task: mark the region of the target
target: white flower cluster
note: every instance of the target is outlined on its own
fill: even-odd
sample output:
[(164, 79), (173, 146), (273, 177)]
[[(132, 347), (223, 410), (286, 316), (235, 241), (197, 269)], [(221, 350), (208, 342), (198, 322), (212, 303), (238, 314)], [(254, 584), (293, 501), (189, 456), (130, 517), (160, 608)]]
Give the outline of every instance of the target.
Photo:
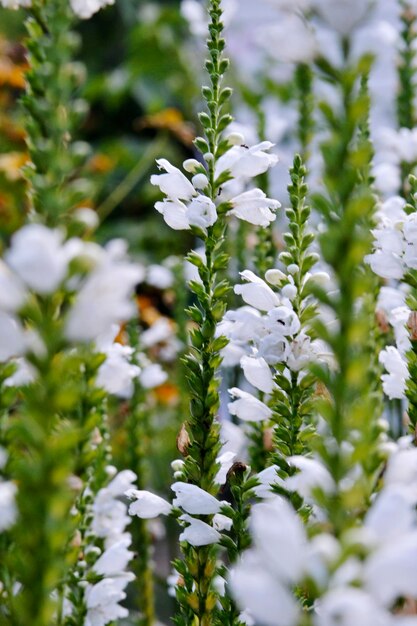
[[(289, 371), (298, 372), (320, 356), (318, 343), (313, 341), (301, 328), (299, 319), (293, 309), (291, 301), (296, 291), (290, 280), (278, 294), (262, 279), (248, 269), (240, 273), (245, 282), (234, 287), (235, 293), (241, 296), (247, 305), (237, 310), (227, 312), (218, 328), (218, 334), (226, 336), (229, 340), (229, 345), (223, 350), (224, 365), (229, 366), (240, 364), (247, 382), (260, 391), (266, 394), (271, 394), (274, 388), (274, 368), (279, 364), (284, 364)], [(271, 417), (271, 409), (252, 394), (235, 387), (230, 390), (231, 395), (237, 399), (228, 405), (230, 413), (245, 421), (262, 421)], [(273, 285), (280, 284), (284, 274), (278, 270), (269, 270), (265, 278)], [(314, 278), (308, 274), (304, 282)]]
[[(129, 513), (144, 519), (151, 519), (163, 515), (168, 515), (175, 509), (182, 509), (182, 514), (178, 517), (185, 527), (179, 539), (195, 547), (207, 545), (219, 542), (221, 538), (221, 531), (231, 529), (232, 521), (228, 516), (221, 512), (223, 507), (229, 503), (219, 500), (196, 485), (186, 483), (178, 480), (171, 487), (175, 494), (172, 504), (163, 498), (149, 491), (130, 489), (125, 494), (133, 501), (129, 508)], [(227, 474), (237, 454), (225, 451), (218, 457), (217, 461), (220, 465), (220, 469), (216, 477), (216, 482), (219, 487), (225, 483)], [(172, 464), (175, 471), (174, 476), (182, 476), (181, 468), (184, 462), (179, 459)], [(213, 516), (211, 524), (192, 516), (200, 516), (208, 515)]]
[[(382, 278), (392, 281), (402, 281), (408, 271), (417, 269), (417, 213), (406, 213), (406, 201), (397, 195), (388, 199), (382, 203), (377, 214), (378, 225), (372, 232), (374, 239), (374, 251), (365, 258), (374, 273)], [(411, 312), (404, 302), (404, 293), (393, 287), (383, 287), (381, 291), (380, 306), (393, 329), (396, 342), (396, 346), (389, 346), (380, 352), (380, 361), (387, 371), (382, 377), (384, 391), (390, 399), (402, 399), (405, 395), (406, 383), (409, 377), (406, 355), (411, 346), (407, 325)]]
[[(114, 476), (107, 486), (99, 490), (91, 507), (92, 521), (88, 537), (88, 544), (85, 550), (89, 565), (85, 571), (85, 576), (79, 584), (84, 588), (84, 599), (87, 611), (85, 622), (85, 626), (103, 626), (119, 618), (124, 618), (128, 616), (128, 610), (119, 604), (126, 598), (125, 587), (134, 579), (134, 575), (126, 570), (134, 555), (129, 549), (131, 542), (131, 534), (125, 530), (131, 520), (127, 513), (127, 505), (119, 499), (126, 490), (133, 487), (136, 476), (131, 470), (124, 470), (115, 475), (116, 469), (108, 466), (107, 471)], [(99, 578), (98, 582), (92, 583), (86, 583), (87, 574)], [(96, 544), (103, 544), (103, 550)], [(93, 559), (88, 558), (93, 555)]]
[[(265, 172), (277, 163), (276, 155), (267, 153), (273, 145), (266, 141), (250, 147), (243, 145), (244, 137), (234, 134), (229, 136), (230, 148), (217, 161), (215, 171), (216, 180), (228, 173), (232, 179), (222, 185), (222, 190), (217, 200), (218, 204), (227, 203), (228, 213), (256, 225), (265, 226), (275, 219), (274, 211), (280, 206), (279, 202), (269, 198), (259, 189), (244, 191), (247, 181)], [(194, 227), (205, 231), (217, 221), (217, 207), (208, 195), (209, 182), (205, 168), (198, 160), (188, 159), (183, 165), (185, 170), (193, 174), (191, 181), (177, 168), (172, 165), (165, 159), (159, 159), (157, 163), (159, 168), (166, 173), (151, 176), (151, 183), (159, 188), (166, 198), (155, 205), (156, 210), (163, 215), (165, 222), (174, 230), (188, 230)], [(205, 159), (212, 158), (212, 155), (205, 155)]]
[[(299, 604), (293, 593), (295, 587), (315, 589), (316, 599), (313, 608), (313, 622), (315, 626), (367, 626), (374, 624), (381, 626), (411, 626), (417, 624), (417, 618), (399, 614), (397, 601), (417, 597), (417, 451), (410, 443), (397, 446), (389, 460), (385, 473), (383, 486), (362, 521), (352, 521), (352, 527), (337, 539), (323, 529), (311, 526), (311, 535), (287, 500), (271, 494), (267, 500), (253, 506), (250, 523), (253, 544), (230, 574), (230, 585), (241, 608), (249, 611), (255, 621), (270, 626), (295, 626), (299, 623), (300, 613)], [(325, 467), (319, 472), (310, 467), (304, 479), (295, 478), (302, 488), (306, 477), (311, 482), (308, 491), (312, 495), (312, 487), (330, 490), (335, 487), (327, 481)]]
[[(64, 333), (66, 340), (71, 343), (96, 341), (98, 349), (108, 353), (108, 359), (100, 371), (98, 382), (112, 393), (118, 393), (129, 386), (131, 380), (138, 372), (127, 362), (128, 350), (111, 343), (109, 336), (115, 333), (115, 326), (135, 315), (135, 308), (131, 298), (132, 290), (141, 277), (142, 269), (127, 260), (124, 242), (116, 239), (104, 247), (74, 238), (65, 241), (63, 231), (51, 229), (39, 224), (30, 224), (22, 228), (13, 235), (11, 245), (0, 262), (0, 363), (16, 359), (17, 371), (6, 383), (12, 385), (25, 384), (33, 378), (34, 370), (22, 359), (27, 353), (43, 354), (45, 350), (44, 337), (40, 336), (39, 329), (28, 327), (25, 318), (25, 308), (29, 306), (34, 296), (43, 299), (52, 297), (57, 291), (62, 291), (70, 302), (63, 307)], [(110, 371), (114, 374), (117, 368), (118, 376), (110, 381)]]
[[(110, 5), (114, 4), (114, 0), (70, 0), (70, 5), (74, 13), (81, 19), (89, 19), (94, 14), (104, 7)], [(5, 8), (16, 10), (20, 8), (29, 8), (32, 4), (31, 0), (0, 0), (0, 4)]]
[(405, 210), (406, 203), (401, 197), (395, 196), (383, 202), (378, 212), (379, 224), (372, 232), (374, 237), (374, 252), (366, 258), (373, 271), (383, 278), (401, 280), (406, 272), (411, 269), (417, 269), (417, 213), (407, 214)]

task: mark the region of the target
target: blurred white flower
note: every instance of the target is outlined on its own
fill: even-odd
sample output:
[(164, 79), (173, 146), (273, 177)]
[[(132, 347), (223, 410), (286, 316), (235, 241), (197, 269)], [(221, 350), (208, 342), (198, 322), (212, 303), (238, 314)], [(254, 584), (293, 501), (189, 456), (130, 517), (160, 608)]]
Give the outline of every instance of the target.
[(267, 152), (275, 145), (267, 140), (250, 147), (243, 145), (234, 145), (223, 155), (219, 158), (216, 164), (215, 175), (218, 178), (223, 172), (229, 171), (233, 179), (249, 179), (257, 176), (267, 171), (269, 168), (274, 166), (278, 161), (278, 156)]
[(259, 189), (254, 189), (244, 192), (234, 197), (229, 201), (233, 208), (228, 213), (255, 225), (266, 227), (276, 219), (275, 211), (282, 205), (276, 200), (267, 198), (266, 194)]
[(17, 516), (17, 508), (15, 500), (17, 489), (15, 484), (10, 481), (0, 481), (0, 532), (8, 529), (15, 523)]
[(213, 496), (199, 487), (195, 485), (183, 482), (176, 482), (171, 487), (177, 497), (173, 501), (173, 505), (181, 508), (187, 513), (194, 515), (209, 515), (219, 513), (222, 505), (222, 503)]
[(38, 293), (44, 295), (52, 293), (58, 288), (66, 276), (69, 262), (68, 249), (63, 242), (64, 235), (61, 231), (51, 229), (40, 224), (29, 224), (24, 226), (13, 235), (10, 248), (6, 251), (4, 258), (9, 266), (29, 288)]
[(126, 496), (130, 499), (134, 500), (129, 507), (129, 515), (136, 515), (143, 519), (151, 519), (157, 517), (162, 514), (165, 515), (169, 515), (172, 509), (171, 504), (159, 496), (148, 491), (131, 489), (126, 492)]
[(244, 421), (260, 422), (269, 419), (272, 415), (272, 411), (268, 406), (251, 394), (235, 387), (228, 390), (234, 401), (229, 403), (228, 407), (230, 414), (235, 416)]
[(196, 519), (187, 514), (184, 514), (179, 518), (183, 521), (189, 524), (179, 536), (179, 540), (186, 542), (195, 547), (213, 544), (218, 542), (221, 537), (220, 533), (208, 524), (198, 519)]

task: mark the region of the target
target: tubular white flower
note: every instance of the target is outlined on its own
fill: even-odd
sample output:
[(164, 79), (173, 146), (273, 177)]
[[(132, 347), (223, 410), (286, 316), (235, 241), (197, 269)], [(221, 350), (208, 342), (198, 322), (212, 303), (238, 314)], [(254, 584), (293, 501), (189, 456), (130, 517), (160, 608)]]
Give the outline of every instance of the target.
[(247, 356), (243, 356), (240, 361), (240, 364), (243, 370), (245, 377), (249, 383), (262, 392), (269, 394), (272, 392), (274, 386), (272, 373), (265, 359), (261, 357), (259, 358)]
[(215, 174), (216, 178), (226, 171), (230, 172), (232, 178), (240, 178), (247, 179), (255, 177), (265, 172), (278, 162), (278, 157), (274, 154), (269, 154), (268, 151), (275, 145), (268, 141), (264, 141), (249, 148), (243, 145), (234, 145), (223, 155), (219, 158), (216, 165)]
[(66, 335), (69, 340), (76, 341), (89, 341), (94, 340), (101, 334), (107, 331), (114, 324), (119, 324), (131, 318), (135, 314), (136, 309), (131, 297), (135, 286), (142, 279), (143, 271), (140, 267), (125, 261), (114, 260), (110, 258), (92, 271), (78, 293), (74, 304), (69, 313), (66, 328)]
[(165, 515), (169, 515), (172, 509), (171, 504), (159, 496), (148, 491), (142, 490), (131, 489), (126, 492), (126, 496), (130, 499), (134, 499), (134, 502), (131, 503), (129, 507), (129, 515), (136, 515), (143, 519), (150, 519), (155, 518), (162, 514)]
[(390, 399), (396, 398), (400, 399), (404, 397), (405, 394), (406, 384), (409, 374), (406, 361), (405, 362), (396, 347), (389, 346), (379, 354), (379, 360), (384, 366), (388, 373), (381, 376), (383, 383), (383, 390)]
[(265, 404), (252, 395), (247, 392), (243, 391), (238, 388), (232, 388), (228, 390), (232, 397), (237, 399), (228, 404), (228, 409), (231, 415), (235, 415), (240, 419), (244, 421), (260, 422), (271, 418), (272, 412), (270, 408)]
[(256, 621), (267, 626), (297, 626), (300, 612), (294, 596), (283, 584), (274, 577), (267, 567), (268, 559), (264, 559), (254, 550), (247, 550), (237, 565), (231, 570), (229, 582), (232, 592), (240, 607), (249, 611)]
[(96, 573), (105, 576), (117, 576), (126, 570), (128, 563), (132, 560), (134, 553), (128, 549), (131, 542), (131, 538), (130, 535), (122, 538), (118, 541), (114, 543), (107, 549), (103, 553), (94, 564), (93, 569)]
[(307, 499), (311, 498), (314, 489), (319, 488), (325, 493), (330, 493), (334, 491), (335, 485), (333, 480), (329, 472), (322, 463), (315, 459), (297, 455), (288, 458), (288, 463), (299, 470), (297, 473), (285, 479), (285, 487), (290, 491), (298, 492), (302, 497)]
[(122, 577), (110, 578), (106, 578), (93, 585), (89, 585), (86, 589), (85, 594), (87, 613), (85, 620), (85, 626), (105, 626), (109, 623), (120, 618), (124, 618), (128, 616), (127, 608), (121, 607), (119, 603), (125, 599), (126, 595), (124, 590), (128, 583), (133, 577), (133, 575), (126, 574)]
[(371, 621), (373, 626), (392, 626), (391, 617), (384, 609), (380, 607), (373, 597), (361, 589), (349, 587), (341, 587), (329, 591), (319, 601), (314, 619), (315, 626), (370, 626)]
[(247, 284), (237, 285), (234, 288), (235, 293), (242, 296), (242, 299), (248, 304), (261, 311), (268, 311), (280, 305), (280, 299), (264, 281), (249, 270), (245, 270), (240, 274)]
[(229, 201), (233, 207), (228, 213), (255, 225), (266, 227), (276, 219), (275, 211), (282, 205), (278, 201), (268, 198), (264, 192), (259, 189), (253, 189), (237, 195)]
[(173, 501), (173, 505), (181, 508), (187, 513), (194, 515), (207, 515), (219, 513), (222, 505), (216, 498), (199, 487), (198, 486), (180, 481), (173, 484), (171, 487), (177, 497)]
[(67, 247), (63, 243), (63, 233), (58, 230), (52, 230), (40, 224), (30, 224), (23, 227), (13, 235), (10, 248), (5, 255), (6, 262), (26, 285), (35, 292), (43, 295), (53, 293), (58, 287), (66, 276), (69, 262)]
[(332, 28), (342, 35), (347, 35), (363, 20), (371, 9), (373, 4), (371, 0), (312, 0), (313, 6), (317, 11), (321, 18)]
[(133, 353), (133, 349), (113, 341), (117, 335), (119, 330), (119, 326), (112, 326), (109, 331), (97, 340), (97, 349), (106, 355), (106, 359), (99, 368), (96, 380), (96, 385), (104, 389), (109, 393), (122, 398), (128, 398), (132, 396), (133, 390), (133, 380), (139, 376), (141, 370), (138, 366), (131, 363), (130, 359)]
[(179, 540), (186, 542), (195, 547), (203, 546), (217, 543), (221, 539), (221, 535), (218, 531), (208, 524), (198, 519), (196, 519), (187, 514), (183, 514), (179, 519), (189, 524), (179, 536)]
[(195, 226), (205, 230), (216, 222), (217, 218), (217, 213), (216, 208), (211, 199), (203, 195), (199, 195), (191, 201), (187, 207), (187, 218), (191, 226)]
[(155, 209), (164, 216), (164, 220), (169, 227), (175, 230), (188, 230), (191, 228), (187, 213), (187, 206), (182, 202), (178, 200), (168, 200), (170, 199), (155, 203)]
[(153, 175), (150, 180), (152, 185), (158, 186), (163, 193), (171, 200), (177, 201), (180, 200), (189, 200), (198, 193), (187, 178), (179, 169), (172, 165), (165, 159), (160, 159), (156, 161), (160, 170), (165, 170), (166, 174)]
[(269, 567), (279, 581), (295, 583), (299, 580), (305, 571), (307, 548), (307, 541), (303, 525), (291, 505), (283, 498), (279, 496), (266, 500), (268, 501), (253, 506), (250, 519), (250, 526), (254, 544), (259, 553), (263, 556)]

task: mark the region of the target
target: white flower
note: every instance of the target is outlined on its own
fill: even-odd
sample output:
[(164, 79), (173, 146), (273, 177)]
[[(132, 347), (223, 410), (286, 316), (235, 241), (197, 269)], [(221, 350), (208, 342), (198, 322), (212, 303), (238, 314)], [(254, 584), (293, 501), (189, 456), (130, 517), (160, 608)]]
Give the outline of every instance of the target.
[(304, 529), (300, 519), (286, 499), (276, 496), (253, 506), (250, 519), (251, 534), (258, 553), (268, 562), (268, 566), (278, 579), (282, 581), (294, 583), (298, 581), (305, 571), (307, 547), (307, 542)]
[(391, 626), (391, 616), (381, 607), (378, 604), (373, 597), (361, 589), (349, 587), (341, 587), (330, 591), (321, 598), (317, 606), (314, 621), (315, 626)]
[(213, 516), (213, 521), (212, 519), (213, 526), (217, 531), (221, 531), (225, 530), (227, 531), (231, 530), (231, 529), (233, 525), (233, 520), (227, 516), (223, 514), (218, 513)]
[(277, 465), (273, 465), (266, 468), (257, 474), (256, 477), (259, 483), (254, 489), (254, 493), (258, 498), (263, 499), (275, 497), (276, 493), (275, 495), (271, 488), (275, 485), (279, 485), (284, 487), (284, 482), (282, 478), (278, 475), (277, 470), (279, 469)]
[(130, 534), (126, 537), (124, 537), (114, 543), (107, 549), (103, 553), (94, 564), (93, 571), (104, 576), (116, 576), (121, 573), (126, 569), (128, 564), (134, 556), (134, 552), (127, 550), (131, 542)]
[(252, 395), (238, 388), (230, 388), (229, 392), (231, 396), (238, 399), (228, 404), (228, 408), (231, 415), (235, 415), (244, 421), (249, 421), (258, 422), (270, 419), (272, 412), (270, 408), (265, 404)]
[(169, 227), (175, 230), (189, 230), (191, 226), (187, 213), (187, 206), (182, 202), (178, 200), (172, 200), (168, 199), (161, 202), (156, 202), (155, 209), (164, 216), (164, 220)]
[(170, 487), (175, 493), (176, 497), (173, 501), (173, 505), (181, 508), (188, 513), (195, 515), (207, 515), (219, 513), (221, 508), (222, 503), (213, 496), (199, 487), (195, 485), (182, 482), (176, 482)]
[(266, 626), (297, 626), (299, 615), (299, 609), (293, 594), (278, 580), (271, 573), (267, 567), (268, 560), (264, 558), (254, 550), (248, 550), (244, 554), (239, 563), (231, 570), (229, 582), (233, 595), (241, 609), (248, 610), (255, 621)]
[(191, 201), (187, 207), (187, 218), (191, 226), (199, 227), (204, 230), (214, 224), (217, 219), (217, 213), (216, 208), (211, 199), (203, 195), (199, 195)]
[(326, 21), (332, 28), (342, 35), (346, 35), (352, 31), (365, 17), (373, 4), (370, 0), (313, 0), (313, 4), (322, 19)]
[(119, 537), (131, 520), (127, 513), (127, 508), (125, 504), (115, 498), (111, 490), (104, 488), (98, 492), (92, 507), (93, 519), (91, 527), (92, 531), (97, 537), (110, 538)]
[(0, 446), (0, 469), (3, 469), (5, 466), (7, 462), (8, 458), (8, 452), (4, 448)]
[(140, 368), (130, 362), (130, 358), (133, 352), (132, 348), (123, 345), (114, 341), (119, 329), (117, 326), (112, 326), (110, 330), (97, 340), (97, 346), (98, 350), (106, 355), (106, 359), (99, 368), (96, 380), (96, 385), (106, 390), (109, 394), (113, 394), (122, 398), (128, 398), (132, 396), (133, 390), (133, 381), (140, 373)]
[(3, 383), (5, 387), (21, 387), (33, 382), (36, 376), (36, 372), (35, 368), (22, 357), (13, 360), (13, 364), (15, 365), (16, 369), (13, 374), (6, 379)]
[(165, 159), (160, 159), (156, 161), (159, 168), (167, 173), (151, 176), (151, 184), (159, 187), (162, 192), (171, 200), (177, 201), (182, 200), (190, 200), (193, 196), (197, 195), (194, 187), (184, 174), (177, 168), (172, 165)]
[(63, 243), (63, 233), (58, 230), (52, 230), (40, 224), (28, 224), (12, 235), (11, 246), (5, 255), (6, 262), (29, 288), (42, 295), (53, 293), (59, 286), (66, 276), (69, 261), (67, 248)]
[(166, 381), (168, 376), (166, 372), (162, 369), (161, 365), (157, 363), (152, 363), (142, 368), (142, 370), (139, 376), (140, 383), (144, 389), (151, 389), (161, 385)]
[(185, 514), (180, 517), (181, 520), (186, 522), (189, 524), (180, 535), (178, 540), (186, 542), (195, 547), (213, 544), (218, 542), (221, 538), (221, 536), (219, 532), (208, 524), (198, 519), (196, 519), (187, 514)]
[(400, 449), (391, 456), (388, 463), (385, 474), (385, 485), (403, 485), (412, 488), (415, 493), (416, 491), (417, 477), (417, 448), (412, 447), (408, 449)]
[(296, 63), (307, 63), (312, 61), (316, 55), (318, 50), (317, 42), (312, 29), (308, 27), (306, 20), (299, 16), (294, 14), (290, 15), (282, 15), (274, 22), (258, 29), (257, 36), (257, 40), (260, 46), (266, 50), (273, 58), (283, 62)]
[(164, 219), (168, 226), (175, 230), (188, 230), (193, 226), (206, 230), (207, 228), (215, 223), (217, 219), (217, 213), (216, 208), (211, 199), (203, 195), (197, 195), (188, 204), (177, 199), (166, 199), (161, 202), (157, 202), (155, 205), (156, 210), (163, 215)]
[(215, 173), (216, 177), (228, 170), (233, 178), (241, 178), (246, 179), (255, 177), (262, 173), (266, 172), (269, 168), (273, 166), (278, 162), (278, 156), (266, 152), (275, 145), (268, 141), (264, 141), (249, 148), (243, 145), (234, 145), (223, 155), (217, 161)]
[(235, 293), (242, 296), (242, 299), (248, 304), (262, 311), (268, 311), (275, 307), (279, 306), (280, 302), (279, 298), (267, 284), (250, 270), (245, 270), (240, 274), (247, 284), (237, 285), (234, 288)]
[(216, 334), (218, 336), (225, 335), (230, 341), (239, 343), (246, 344), (251, 340), (259, 337), (264, 334), (264, 322), (259, 312), (253, 308), (248, 306), (243, 306), (235, 311), (231, 310), (226, 312), (218, 327)]
[(114, 0), (70, 0), (71, 7), (75, 14), (82, 19), (88, 19), (95, 13), (105, 6), (114, 4)]
[(136, 312), (135, 306), (131, 297), (135, 286), (141, 279), (143, 272), (140, 267), (130, 263), (111, 258), (110, 253), (105, 262), (96, 267), (88, 277), (78, 293), (74, 304), (69, 313), (66, 328), (67, 339), (74, 341), (89, 341), (94, 340), (101, 334), (109, 330), (112, 324), (119, 324), (131, 318)]
[(294, 335), (300, 330), (300, 322), (297, 315), (291, 308), (284, 306), (280, 306), (269, 310), (266, 320), (266, 327), (271, 332), (277, 332), (285, 336)]
[(156, 264), (151, 264), (147, 269), (146, 278), (146, 282), (150, 285), (159, 289), (167, 289), (173, 286), (174, 281), (174, 277), (172, 271), (166, 267)]
[(171, 511), (171, 504), (159, 496), (148, 491), (131, 489), (126, 492), (127, 497), (134, 500), (129, 507), (129, 515), (136, 515), (143, 519), (151, 519), (157, 517), (162, 514), (165, 515), (169, 515)]
[(111, 497), (116, 497), (124, 495), (127, 490), (133, 487), (133, 483), (136, 481), (137, 477), (133, 471), (129, 470), (122, 470), (115, 475), (113, 479), (109, 482), (105, 489), (107, 494)]
[(229, 470), (232, 466), (236, 457), (236, 453), (229, 450), (229, 451), (226, 450), (220, 455), (216, 458), (217, 463), (220, 463), (220, 468), (216, 475), (214, 480), (218, 485), (222, 485), (226, 483), (227, 474)]
[(398, 599), (402, 597), (417, 597), (417, 530), (384, 545), (367, 559), (364, 569), (364, 576), (366, 587), (380, 603), (388, 608)]
[(27, 294), (24, 285), (18, 276), (12, 272), (10, 270), (4, 262), (0, 260), (0, 309), (10, 313), (13, 313), (19, 310), (25, 301)]
[(5, 8), (10, 9), (16, 10), (20, 8), (21, 7), (30, 7), (31, 5), (31, 0), (1, 0), (0, 4)]
[(106, 578), (93, 585), (89, 585), (85, 591), (85, 597), (87, 610), (87, 614), (85, 620), (85, 626), (105, 626), (109, 623), (120, 618), (124, 618), (128, 616), (128, 612), (126, 608), (120, 606), (120, 602), (125, 599), (126, 595), (124, 589), (128, 583), (133, 577), (133, 575), (125, 574), (126, 575), (113, 578)]
[(257, 358), (244, 355), (240, 361), (246, 380), (256, 388), (261, 391), (268, 394), (272, 392), (274, 385), (272, 374), (268, 365), (264, 358)]
[(26, 349), (26, 343), (24, 331), (19, 321), (10, 315), (0, 310), (0, 362), (7, 362), (10, 358), (22, 356)]
[(404, 535), (415, 528), (417, 521), (415, 511), (416, 497), (412, 497), (408, 488), (400, 484), (394, 484), (392, 485), (385, 485), (367, 513), (365, 519), (365, 528), (371, 532), (373, 538), (377, 543), (390, 542)]
[(407, 365), (396, 348), (392, 346), (388, 346), (386, 349), (382, 350), (379, 356), (379, 360), (384, 366), (388, 373), (381, 376), (383, 383), (383, 388), (385, 393), (390, 399), (397, 398), (401, 399), (405, 396), (406, 382), (409, 377)]
[(325, 493), (331, 493), (335, 487), (334, 482), (329, 472), (322, 463), (315, 459), (297, 455), (288, 458), (288, 461), (291, 466), (296, 467), (299, 471), (285, 480), (285, 487), (290, 491), (296, 492), (304, 498), (309, 499), (317, 487)]
[(236, 196), (229, 201), (233, 207), (228, 213), (252, 224), (266, 227), (270, 223), (276, 219), (275, 210), (281, 206), (277, 200), (267, 198), (266, 194), (259, 189), (251, 189)]
[(290, 354), (290, 345), (286, 338), (279, 334), (275, 333), (276, 334), (270, 334), (261, 339), (259, 346), (259, 355), (270, 365), (275, 365), (280, 362), (284, 362)]
[(163, 317), (157, 320), (152, 326), (141, 334), (141, 345), (145, 347), (145, 348), (149, 348), (159, 343), (164, 342), (171, 338), (173, 333), (173, 329), (168, 319)]
[(15, 499), (17, 489), (15, 484), (10, 481), (0, 481), (0, 532), (8, 529), (15, 523), (17, 516), (17, 509)]

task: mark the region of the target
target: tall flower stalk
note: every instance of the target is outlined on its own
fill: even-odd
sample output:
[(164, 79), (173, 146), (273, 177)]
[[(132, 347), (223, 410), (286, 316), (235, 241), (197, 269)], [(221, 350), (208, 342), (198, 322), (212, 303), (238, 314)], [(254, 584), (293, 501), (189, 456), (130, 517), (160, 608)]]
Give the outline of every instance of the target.
[(26, 92), (21, 99), (26, 113), (26, 138), (30, 159), (24, 170), (28, 182), (29, 210), (36, 213), (46, 224), (55, 225), (67, 221), (70, 213), (93, 193), (92, 182), (80, 176), (80, 171), (91, 151), (87, 143), (75, 141), (75, 134), (86, 113), (86, 104), (77, 94), (84, 78), (85, 70), (81, 64), (73, 60), (79, 44), (79, 36), (72, 30), (76, 18), (68, 0), (56, 0), (49, 2), (34, 0), (25, 23), (28, 35), (27, 41), (29, 69), (26, 75)]
[[(372, 366), (369, 351), (364, 349), (372, 332), (374, 323), (365, 304), (366, 295), (372, 287), (371, 275), (365, 270), (363, 260), (371, 244), (369, 227), (374, 209), (374, 200), (367, 180), (358, 180), (358, 171), (363, 171), (372, 153), (357, 138), (360, 125), (367, 115), (367, 97), (358, 87), (360, 76), (369, 71), (370, 60), (364, 56), (357, 64), (351, 61), (349, 55), (349, 41), (343, 43), (345, 62), (343, 69), (338, 71), (324, 64), (320, 65), (339, 94), (342, 104), (337, 114), (327, 103), (321, 107), (332, 135), (321, 147), (325, 165), (324, 180), (327, 194), (315, 197), (315, 203), (326, 227), (319, 239), (323, 259), (330, 266), (338, 290), (330, 293), (318, 287), (313, 290), (320, 303), (330, 310), (338, 323), (327, 325), (319, 318), (314, 324), (317, 335), (328, 344), (333, 354), (334, 366), (330, 369), (316, 365), (313, 369), (326, 390), (319, 402), (319, 410), (327, 423), (332, 445), (327, 447), (324, 441), (318, 444), (318, 451), (334, 480), (335, 492), (328, 502), (329, 518), (336, 535), (354, 522), (354, 515), (346, 515), (347, 511), (364, 510), (372, 490), (378, 463), (375, 447), (378, 431), (379, 407), (375, 406), (368, 373)], [(361, 476), (350, 491), (344, 486), (343, 481), (354, 461), (362, 468)], [(351, 453), (343, 449), (347, 441), (352, 446)]]
[[(191, 282), (190, 287), (199, 302), (188, 310), (195, 325), (191, 338), (192, 349), (185, 358), (188, 371), (187, 375), (190, 387), (190, 411), (187, 427), (190, 440), (184, 471), (186, 480), (212, 494), (218, 490), (214, 480), (219, 467), (216, 460), (220, 450), (219, 425), (217, 421), (217, 413), (219, 406), (219, 382), (217, 372), (221, 362), (220, 351), (226, 344), (224, 337), (216, 338), (216, 327), (225, 312), (225, 298), (228, 292), (228, 283), (219, 276), (227, 269), (228, 256), (223, 250), (226, 226), (224, 216), (219, 215), (218, 220), (202, 234), (205, 252), (205, 260), (193, 252), (187, 259), (197, 266), (200, 281)], [(203, 152), (207, 163), (208, 195), (212, 202), (216, 203), (221, 183), (216, 175), (216, 163), (227, 147), (220, 135), (230, 121), (230, 115), (222, 113), (224, 106), (231, 94), (230, 90), (221, 86), (223, 76), (228, 66), (228, 60), (222, 56), (225, 44), (222, 34), (223, 26), (221, 20), (222, 13), (219, 0), (211, 0), (209, 7), (210, 20), (208, 45), (209, 55), (206, 65), (211, 85), (202, 89), (208, 108), (208, 113), (199, 114), (206, 133), (206, 138), (197, 138), (196, 145)], [(177, 619), (178, 624), (189, 623), (191, 613), (199, 626), (208, 626), (213, 623), (213, 615), (216, 605), (216, 594), (213, 585), (217, 567), (217, 548), (213, 546), (192, 547), (187, 545), (184, 549), (184, 585), (176, 590), (180, 605), (180, 613)]]
[[(316, 314), (316, 306), (311, 296), (310, 285), (318, 280), (310, 272), (318, 260), (318, 255), (310, 250), (315, 236), (308, 229), (308, 222), (310, 215), (310, 207), (307, 202), (308, 188), (305, 181), (307, 170), (300, 156), (296, 155), (290, 172), (291, 182), (288, 189), (291, 206), (286, 212), (289, 222), (289, 232), (283, 234), (287, 249), (279, 255), (286, 268), (287, 276), (278, 276), (276, 282), (283, 288), (292, 290), (291, 303), (300, 323), (301, 331), (294, 341), (299, 344), (293, 348), (295, 355), (299, 352), (299, 363), (295, 357), (295, 363), (289, 367), (289, 376), (284, 372), (285, 368), (278, 369), (275, 379), (276, 387), (273, 391), (271, 405), (275, 425), (274, 434), (273, 458), (284, 474), (293, 473), (294, 469), (287, 463), (287, 458), (295, 455), (306, 454), (311, 447), (311, 440), (315, 432), (312, 401), (316, 382), (314, 376), (304, 373), (309, 361), (308, 350), (303, 344), (310, 344), (312, 332), (311, 326)], [(315, 274), (321, 279), (326, 279), (326, 274)], [(310, 359), (314, 356), (311, 352)]]

